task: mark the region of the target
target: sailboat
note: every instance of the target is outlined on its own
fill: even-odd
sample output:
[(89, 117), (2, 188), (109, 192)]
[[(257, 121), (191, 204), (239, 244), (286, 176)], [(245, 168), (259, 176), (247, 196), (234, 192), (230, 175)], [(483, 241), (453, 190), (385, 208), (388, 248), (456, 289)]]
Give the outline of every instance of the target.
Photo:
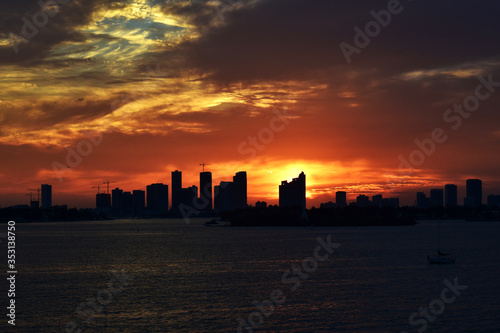
[(438, 228), (438, 248), (437, 255), (430, 256), (429, 254), (427, 257), (427, 261), (428, 259), (429, 264), (451, 264), (455, 263), (455, 257), (448, 253), (441, 252), (440, 249), (440, 229), (441, 221), (439, 221)]

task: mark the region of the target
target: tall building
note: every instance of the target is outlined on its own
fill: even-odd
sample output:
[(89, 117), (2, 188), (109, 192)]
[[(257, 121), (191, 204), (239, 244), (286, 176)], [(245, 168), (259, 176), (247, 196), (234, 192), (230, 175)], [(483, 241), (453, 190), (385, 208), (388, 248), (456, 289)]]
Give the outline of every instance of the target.
[(123, 190), (118, 188), (116, 188), (111, 191), (112, 193), (112, 202), (111, 206), (113, 215), (119, 217), (121, 217), (123, 213), (124, 208), (123, 197)]
[(279, 207), (292, 207), (296, 206), (300, 207), (304, 212), (306, 208), (306, 177), (304, 173), (305, 172), (301, 172), (298, 178), (294, 178), (291, 182), (283, 181), (279, 187)]
[(478, 179), (468, 179), (466, 182), (466, 197), (464, 200), (464, 205), (467, 206), (474, 207), (478, 207), (482, 205), (482, 181)]
[(236, 173), (233, 177), (233, 182), (235, 183), (236, 187), (236, 194), (237, 208), (243, 208), (247, 207), (247, 175), (245, 171), (241, 171)]
[(210, 172), (201, 172), (200, 175), (200, 198), (201, 210), (212, 210), (212, 203), (213, 199), (212, 194), (212, 173)]
[(346, 193), (347, 192), (341, 191), (337, 191), (336, 194), (336, 206), (340, 208), (346, 207), (347, 206)]
[(161, 183), (152, 184), (147, 186), (147, 210), (154, 214), (167, 214), (169, 209), (168, 200), (168, 186)]
[(182, 182), (182, 172), (177, 170), (176, 170), (171, 173), (172, 187), (172, 209), (174, 212), (178, 212), (179, 206), (181, 202)]
[(195, 206), (197, 202), (198, 196), (198, 187), (193, 185), (193, 186), (186, 188), (182, 188), (181, 191), (181, 200), (180, 204), (190, 207), (192, 207), (198, 210)]
[(120, 211), (122, 215), (120, 216), (133, 216), (134, 212), (134, 198), (132, 193), (128, 191), (124, 191), (122, 195), (121, 211)]
[(356, 200), (358, 208), (359, 207), (367, 207), (371, 204), (368, 196), (364, 195), (360, 194), (362, 195), (358, 195)]
[(145, 191), (141, 190), (133, 190), (132, 194), (133, 200), (133, 212), (134, 216), (140, 216), (144, 214), (145, 208)]
[(457, 185), (453, 184), (446, 184), (445, 187), (445, 207), (447, 208), (452, 207), (456, 207), (458, 204), (458, 196)]
[(417, 192), (416, 203), (417, 201), (417, 208), (421, 209), (425, 209), (429, 207), (429, 201), (424, 192)]
[(380, 208), (382, 208), (383, 204), (383, 196), (381, 195), (374, 195), (373, 197), (372, 195), (372, 200), (373, 206)]
[(430, 207), (443, 207), (444, 199), (444, 194), (443, 189), (431, 189), (430, 192)]
[(47, 209), (52, 207), (52, 186), (47, 184), (42, 184), (41, 187), (41, 208), (43, 209)]
[(108, 193), (100, 193), (96, 194), (96, 208), (99, 209), (107, 209), (111, 208), (111, 195)]
[(215, 186), (214, 192), (215, 194), (215, 210), (218, 212), (232, 211), (238, 208), (237, 196), (237, 192), (238, 188), (235, 182), (227, 182), (221, 181), (219, 186)]

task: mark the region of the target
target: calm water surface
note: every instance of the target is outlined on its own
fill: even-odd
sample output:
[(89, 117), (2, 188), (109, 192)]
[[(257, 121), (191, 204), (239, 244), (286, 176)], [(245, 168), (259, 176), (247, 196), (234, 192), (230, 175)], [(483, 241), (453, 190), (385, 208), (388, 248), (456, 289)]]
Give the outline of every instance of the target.
[[(181, 220), (119, 220), (115, 221), (17, 224), (17, 325), (14, 329), (1, 323), (0, 330), (8, 332), (64, 332), (67, 322), (75, 322), (82, 332), (237, 332), (239, 317), (247, 321), (250, 316), (258, 324), (257, 308), (251, 303), (269, 299), (273, 290), (280, 289), (287, 298), (253, 331), (263, 332), (417, 332), (424, 324), (409, 325), (409, 316), (440, 296), (446, 279), (468, 286), (459, 296), (428, 324), (426, 332), (500, 332), (500, 223), (446, 221), (441, 224), (443, 249), (456, 253), (457, 263), (453, 265), (428, 265), (426, 255), (435, 253), (437, 244), (437, 225), (435, 221), (421, 221), (417, 226), (399, 227), (291, 228), (231, 227), (203, 227), (203, 220), (195, 220), (188, 226)], [(301, 280), (301, 284), (294, 292), (290, 288), (295, 284), (282, 282), (283, 273), (314, 254), (318, 237), (325, 239), (328, 235), (341, 246), (307, 278)], [(77, 312), (78, 305), (99, 295), (105, 304), (91, 321)], [(133, 277), (119, 294), (110, 294), (108, 284), (113, 278), (113, 271), (123, 270)], [(2, 297), (3, 306), (7, 297)]]

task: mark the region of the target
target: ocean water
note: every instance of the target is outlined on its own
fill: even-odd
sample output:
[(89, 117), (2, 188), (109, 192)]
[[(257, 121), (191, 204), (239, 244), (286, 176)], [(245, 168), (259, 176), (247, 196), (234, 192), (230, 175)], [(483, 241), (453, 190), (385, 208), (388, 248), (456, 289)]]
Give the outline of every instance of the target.
[[(0, 332), (65, 332), (65, 327), (75, 325), (82, 332), (239, 332), (271, 332), (465, 332), (500, 332), (500, 223), (484, 222), (446, 221), (441, 222), (441, 248), (456, 254), (457, 262), (452, 265), (428, 265), (426, 256), (437, 252), (437, 221), (422, 221), (416, 226), (394, 227), (281, 228), (275, 227), (205, 227), (201, 218), (187, 225), (181, 220), (126, 220), (58, 223), (17, 223), (16, 327), (9, 327), (6, 315), (0, 327)], [(327, 237), (339, 245), (323, 262), (311, 260), (318, 245), (318, 237), (326, 241)], [(455, 294), (444, 290), (448, 304), (441, 300), (446, 280), (453, 284), (455, 279), (462, 288)], [(281, 303), (259, 309), (253, 303), (260, 303), (273, 297)], [(300, 273), (286, 272), (304, 264), (309, 273), (300, 268)], [(417, 313), (430, 306), (435, 306), (426, 316)], [(116, 279), (116, 272), (125, 272), (126, 278)], [(94, 309), (84, 303), (94, 298)], [(325, 257), (327, 252), (321, 247), (317, 253)], [(6, 306), (7, 296), (3, 293), (2, 306)], [(413, 325), (408, 321), (414, 312)]]

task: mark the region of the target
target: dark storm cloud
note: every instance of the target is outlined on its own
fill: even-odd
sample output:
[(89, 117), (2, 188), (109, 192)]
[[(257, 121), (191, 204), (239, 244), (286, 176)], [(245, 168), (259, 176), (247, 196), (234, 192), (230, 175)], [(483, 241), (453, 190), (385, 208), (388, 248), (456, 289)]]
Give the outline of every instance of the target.
[(339, 45), (342, 41), (353, 45), (356, 25), (364, 30), (365, 24), (374, 19), (370, 14), (371, 10), (379, 11), (387, 8), (388, 1), (384, 1), (278, 0), (264, 1), (225, 14), (225, 24), (221, 27), (212, 26), (200, 39), (184, 43), (190, 64), (204, 73), (211, 73), (211, 79), (222, 83), (240, 81), (288, 79), (302, 79), (324, 74), (329, 69), (339, 67), (346, 70), (363, 70), (376, 68), (377, 72), (372, 74), (379, 77), (392, 75), (418, 69), (430, 69), (497, 58), (500, 54), (500, 45), (496, 42), (500, 27), (497, 15), (500, 9), (500, 2), (491, 0), (475, 1), (401, 1), (402, 11), (396, 15), (392, 15), (392, 22), (359, 53), (352, 56), (352, 64), (348, 65)]
[[(53, 0), (32, 1), (28, 0), (4, 1), (0, 3), (0, 12), (3, 16), (0, 22), (0, 34), (9, 37), (12, 33), (23, 38), (23, 31), (29, 38), (25, 39), (29, 42), (19, 44), (17, 54), (12, 46), (0, 47), (0, 64), (8, 64), (12, 63), (29, 66), (40, 61), (53, 46), (67, 41), (78, 42), (85, 40), (89, 37), (75, 31), (75, 28), (87, 24), (90, 20), (94, 11), (103, 6), (108, 7), (112, 4), (102, 4), (97, 0), (74, 1), (61, 0), (57, 1)], [(51, 11), (43, 11), (40, 3), (51, 5)], [(39, 21), (39, 26), (34, 24)]]

